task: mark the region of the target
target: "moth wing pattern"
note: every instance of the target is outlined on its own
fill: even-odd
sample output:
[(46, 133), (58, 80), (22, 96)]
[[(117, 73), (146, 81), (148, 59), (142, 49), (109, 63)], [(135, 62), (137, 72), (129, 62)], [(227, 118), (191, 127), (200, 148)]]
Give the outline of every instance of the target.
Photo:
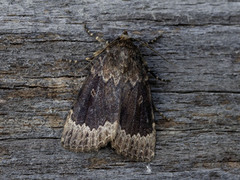
[(156, 139), (156, 135), (150, 87), (148, 81), (147, 68), (143, 61), (142, 56), (138, 47), (134, 45), (132, 41), (124, 32), (122, 35), (109, 44), (105, 50), (98, 56), (98, 60), (93, 65), (89, 76), (86, 80), (81, 89), (78, 96), (77, 101), (67, 118), (61, 140), (63, 146), (72, 150), (81, 152), (86, 151), (97, 150), (110, 142), (117, 153), (136, 161), (151, 161), (154, 155)]
[(150, 161), (153, 159), (155, 152), (156, 134), (155, 127), (153, 110), (153, 106), (151, 96), (150, 87), (148, 83), (148, 77), (146, 71), (144, 71), (144, 67), (142, 67), (141, 71), (136, 71), (135, 74), (139, 74), (139, 78), (133, 83), (127, 82), (129, 83), (122, 84), (121, 109), (120, 116), (120, 120), (116, 136), (113, 140), (111, 144), (114, 149), (116, 149), (117, 153), (136, 161)]
[(81, 152), (85, 152), (94, 150), (98, 150), (99, 148), (104, 146), (114, 138), (115, 138), (118, 124), (118, 112), (120, 104), (118, 94), (119, 90), (115, 88), (115, 86), (111, 85), (112, 81), (111, 80), (105, 83), (102, 78), (93, 72), (101, 72), (101, 66), (97, 63), (92, 67), (92, 71), (80, 90), (78, 97), (73, 109), (71, 109), (64, 126), (64, 130), (62, 136), (61, 141), (64, 147), (74, 151)]

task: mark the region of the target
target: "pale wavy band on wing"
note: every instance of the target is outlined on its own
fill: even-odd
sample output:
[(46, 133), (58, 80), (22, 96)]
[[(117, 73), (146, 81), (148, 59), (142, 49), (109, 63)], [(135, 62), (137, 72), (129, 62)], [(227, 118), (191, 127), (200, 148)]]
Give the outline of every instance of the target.
[(80, 125), (76, 125), (76, 124), (71, 118), (72, 113), (73, 113), (71, 109), (70, 112), (67, 118), (66, 122), (64, 126), (64, 130), (62, 135), (61, 142), (62, 143), (64, 147), (77, 152), (80, 152), (95, 151), (107, 145), (107, 143), (111, 141), (115, 138), (118, 125), (118, 123), (116, 120), (113, 124), (108, 121), (107, 120), (103, 126), (99, 126), (97, 129), (93, 128), (92, 130), (87, 126), (84, 124)]
[(154, 122), (153, 125), (153, 132), (145, 136), (141, 136), (139, 133), (136, 135), (132, 135), (128, 134), (127, 135), (125, 130), (121, 130), (119, 126), (116, 137), (112, 142), (111, 144), (114, 149), (115, 149), (117, 153), (127, 157), (129, 157), (133, 160), (138, 161), (146, 161), (148, 162), (152, 160), (154, 156), (155, 152), (156, 135), (155, 124)]

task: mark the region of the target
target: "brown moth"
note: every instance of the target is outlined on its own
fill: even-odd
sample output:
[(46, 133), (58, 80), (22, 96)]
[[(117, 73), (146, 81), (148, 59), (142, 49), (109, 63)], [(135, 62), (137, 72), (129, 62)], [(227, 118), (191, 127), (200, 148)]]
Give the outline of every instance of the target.
[(97, 59), (92, 67), (89, 75), (81, 88), (74, 106), (70, 111), (65, 124), (61, 140), (64, 147), (77, 152), (81, 152), (96, 151), (110, 143), (117, 153), (127, 157), (135, 161), (145, 161), (149, 162), (153, 159), (155, 152), (156, 134), (153, 110), (153, 106), (148, 78), (148, 68), (143, 59), (139, 49), (125, 31), (122, 35), (110, 43), (97, 55)]

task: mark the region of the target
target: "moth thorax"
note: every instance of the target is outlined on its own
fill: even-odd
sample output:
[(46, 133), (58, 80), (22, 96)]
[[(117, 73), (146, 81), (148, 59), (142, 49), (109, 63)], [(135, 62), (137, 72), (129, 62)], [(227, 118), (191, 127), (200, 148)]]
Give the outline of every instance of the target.
[(127, 31), (123, 31), (122, 35), (121, 36), (120, 35), (121, 39), (126, 39), (124, 40), (129, 39), (128, 32)]

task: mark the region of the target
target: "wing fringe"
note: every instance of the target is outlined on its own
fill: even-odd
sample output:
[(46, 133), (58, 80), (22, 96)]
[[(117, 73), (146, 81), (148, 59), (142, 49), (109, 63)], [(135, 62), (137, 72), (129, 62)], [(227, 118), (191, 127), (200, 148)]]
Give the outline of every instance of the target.
[(61, 140), (62, 145), (66, 148), (76, 152), (81, 152), (96, 151), (100, 149), (102, 147), (106, 146), (108, 142), (112, 141), (115, 137), (117, 132), (118, 122), (116, 121), (113, 123), (108, 122), (110, 121), (106, 121), (104, 125), (100, 126), (96, 129), (95, 128), (91, 129), (87, 126), (86, 127), (85, 123), (81, 125), (76, 125), (76, 124), (71, 118), (71, 116), (73, 112), (71, 109), (70, 112), (67, 118), (66, 122), (64, 126), (64, 129)]
[(156, 136), (155, 123), (152, 124), (153, 128), (153, 132), (145, 136), (140, 136), (140, 134), (135, 135), (131, 136), (130, 134), (126, 134), (126, 131), (121, 129), (121, 127), (119, 126), (116, 137), (112, 142), (111, 144), (114, 149), (115, 149), (117, 153), (130, 158), (133, 160), (138, 161), (145, 161), (149, 162), (153, 159), (155, 152)]

